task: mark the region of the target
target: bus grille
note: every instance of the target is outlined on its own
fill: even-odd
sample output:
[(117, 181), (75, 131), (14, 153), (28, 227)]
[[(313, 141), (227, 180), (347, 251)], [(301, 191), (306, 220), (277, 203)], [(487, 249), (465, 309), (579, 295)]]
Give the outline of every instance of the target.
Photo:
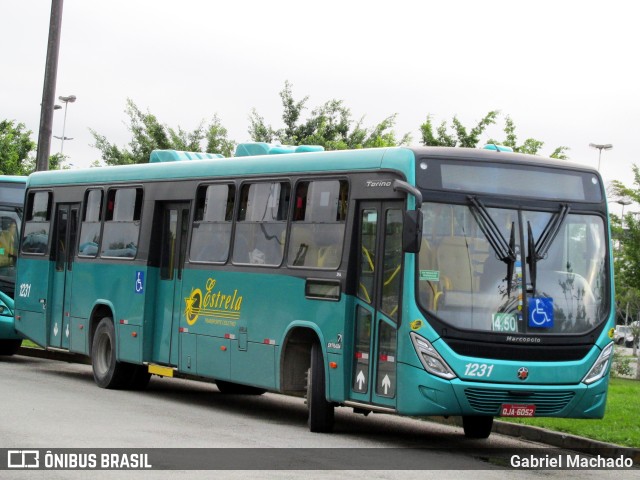
[(465, 389), (465, 395), (471, 407), (478, 412), (485, 414), (498, 415), (502, 404), (536, 404), (536, 416), (543, 416), (556, 414), (566, 407), (574, 397), (575, 393), (571, 391), (541, 392), (530, 392), (528, 395), (518, 391), (515, 395), (506, 391), (502, 391), (476, 388)]

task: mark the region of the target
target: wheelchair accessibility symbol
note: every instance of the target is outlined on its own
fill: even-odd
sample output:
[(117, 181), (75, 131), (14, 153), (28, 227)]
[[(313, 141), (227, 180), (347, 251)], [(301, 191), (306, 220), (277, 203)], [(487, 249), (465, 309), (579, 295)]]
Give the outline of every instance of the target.
[(143, 294), (144, 292), (144, 272), (142, 271), (136, 271), (136, 275), (135, 290), (136, 294)]
[(528, 326), (534, 328), (550, 328), (554, 326), (554, 319), (553, 298), (531, 298), (529, 301), (529, 315)]

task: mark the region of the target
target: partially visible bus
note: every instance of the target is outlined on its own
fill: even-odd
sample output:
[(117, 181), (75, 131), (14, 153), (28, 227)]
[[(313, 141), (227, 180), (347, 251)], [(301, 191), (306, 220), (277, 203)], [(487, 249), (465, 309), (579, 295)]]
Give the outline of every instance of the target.
[(13, 313), (16, 270), (16, 265), (18, 254), (18, 247), (25, 191), (26, 177), (0, 175), (0, 355), (13, 355), (21, 345), (22, 339), (15, 330)]
[(357, 413), (461, 416), (466, 436), (482, 439), (490, 434), (494, 416), (541, 416), (601, 419), (604, 413), (613, 343), (614, 313), (611, 252), (607, 208), (602, 181), (597, 171), (565, 162), (499, 151), (451, 148), (397, 148), (323, 152), (292, 152), (262, 144), (242, 144), (233, 158), (205, 158), (182, 152), (154, 151), (150, 164), (34, 173), (29, 177), (19, 260), (16, 323), (18, 331), (45, 348), (90, 355), (95, 381), (102, 388), (144, 388), (152, 374), (214, 380), (221, 392), (257, 394), (268, 391), (307, 397), (309, 429), (320, 433), (333, 429), (335, 407), (350, 407)]

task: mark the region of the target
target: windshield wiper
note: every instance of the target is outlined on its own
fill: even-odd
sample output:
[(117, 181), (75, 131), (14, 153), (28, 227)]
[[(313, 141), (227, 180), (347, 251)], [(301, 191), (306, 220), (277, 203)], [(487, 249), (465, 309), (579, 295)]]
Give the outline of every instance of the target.
[(507, 294), (510, 295), (511, 283), (514, 267), (517, 257), (515, 251), (515, 233), (514, 224), (512, 221), (509, 243), (505, 238), (496, 224), (489, 214), (486, 208), (477, 197), (469, 196), (470, 206), (470, 210), (481, 230), (496, 254), (498, 259), (507, 264)]
[(542, 259), (547, 255), (548, 251), (560, 230), (568, 214), (570, 209), (567, 204), (563, 204), (558, 212), (555, 213), (546, 225), (537, 241), (534, 242), (534, 238), (530, 221), (528, 221), (528, 252), (527, 261), (530, 271), (530, 280), (533, 292), (535, 295), (536, 288), (537, 266), (537, 262)]

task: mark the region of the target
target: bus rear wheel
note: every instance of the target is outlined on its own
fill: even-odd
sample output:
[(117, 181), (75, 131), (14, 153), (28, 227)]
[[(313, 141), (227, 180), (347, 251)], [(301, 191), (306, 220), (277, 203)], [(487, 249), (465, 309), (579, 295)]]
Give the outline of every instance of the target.
[(21, 345), (22, 340), (18, 339), (16, 340), (12, 339), (10, 340), (4, 339), (6, 340), (0, 340), (0, 355), (5, 356), (10, 356), (16, 354)]
[(489, 416), (462, 416), (464, 433), (467, 438), (482, 439), (488, 438), (492, 430), (493, 421), (493, 417)]
[(311, 351), (311, 359), (310, 367), (307, 374), (307, 392), (306, 399), (308, 407), (308, 425), (311, 432), (325, 433), (333, 431), (334, 419), (334, 405), (326, 400), (326, 390), (325, 371), (322, 350), (319, 343), (313, 343)]
[(91, 354), (92, 366), (94, 379), (97, 385), (102, 388), (114, 389), (127, 387), (131, 380), (133, 373), (131, 369), (134, 365), (118, 362), (116, 359), (116, 354), (115, 329), (111, 318), (106, 317), (101, 319), (96, 330), (93, 338)]

